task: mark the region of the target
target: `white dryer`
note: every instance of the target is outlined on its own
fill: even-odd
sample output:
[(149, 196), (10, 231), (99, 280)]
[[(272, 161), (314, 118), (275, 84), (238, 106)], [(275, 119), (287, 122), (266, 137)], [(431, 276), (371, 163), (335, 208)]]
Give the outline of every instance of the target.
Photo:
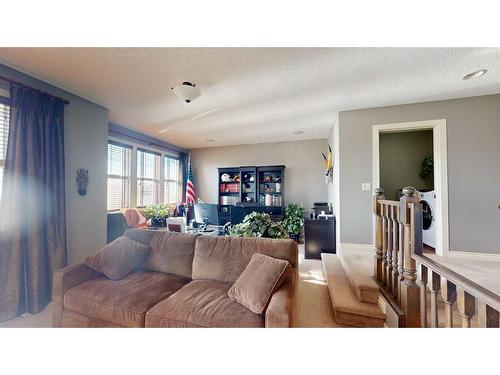
[(423, 213), (423, 243), (435, 249), (436, 247), (436, 195), (434, 190), (429, 191), (420, 191), (421, 200)]

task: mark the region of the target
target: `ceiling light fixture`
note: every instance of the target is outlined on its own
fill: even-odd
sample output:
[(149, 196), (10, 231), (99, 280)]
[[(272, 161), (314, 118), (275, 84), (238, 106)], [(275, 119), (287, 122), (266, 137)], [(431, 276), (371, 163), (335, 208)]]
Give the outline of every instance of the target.
[(294, 131), (293, 134), (294, 135), (300, 135), (304, 134), (304, 131), (300, 130), (296, 130), (298, 131)]
[(486, 69), (482, 69), (477, 71), (476, 71), (468, 74), (463, 77), (463, 80), (467, 80), (476, 78), (482, 76), (487, 73), (487, 71)]
[(196, 84), (186, 81), (181, 84), (174, 87), (172, 87), (173, 92), (180, 98), (187, 103), (189, 103), (200, 96), (201, 95), (201, 91), (196, 87)]
[(209, 142), (215, 142), (215, 140), (213, 139), (207, 139), (204, 141)]

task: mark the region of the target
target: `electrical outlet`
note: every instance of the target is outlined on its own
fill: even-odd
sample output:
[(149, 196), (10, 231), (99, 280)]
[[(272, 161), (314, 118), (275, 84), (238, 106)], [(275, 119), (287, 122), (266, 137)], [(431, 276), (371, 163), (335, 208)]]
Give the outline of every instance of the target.
[(371, 189), (371, 184), (369, 183), (362, 183), (362, 190), (365, 191), (370, 191)]

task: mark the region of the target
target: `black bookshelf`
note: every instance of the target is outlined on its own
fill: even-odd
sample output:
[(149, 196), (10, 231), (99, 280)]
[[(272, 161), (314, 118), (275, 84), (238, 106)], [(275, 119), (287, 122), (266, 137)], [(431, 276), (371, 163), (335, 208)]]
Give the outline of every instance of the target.
[(220, 213), (220, 222), (223, 223), (229, 221), (230, 207), (241, 202), (249, 206), (253, 205), (266, 208), (266, 212), (270, 214), (274, 220), (281, 220), (284, 214), (285, 204), (285, 165), (277, 165), (275, 166), (249, 166), (218, 168), (218, 201)]

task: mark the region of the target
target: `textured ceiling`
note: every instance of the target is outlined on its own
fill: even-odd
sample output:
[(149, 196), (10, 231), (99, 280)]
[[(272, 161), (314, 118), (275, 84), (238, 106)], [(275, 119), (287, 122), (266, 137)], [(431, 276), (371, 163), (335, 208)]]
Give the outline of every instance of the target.
[[(109, 108), (110, 121), (187, 148), (322, 138), (327, 138), (336, 111), (496, 93), (500, 92), (500, 49), (496, 48), (223, 48), (0, 48), (0, 62), (18, 69)], [(170, 87), (187, 80), (197, 83), (203, 95), (188, 105), (171, 92)], [(489, 73), (478, 79), (463, 81), (461, 76), (482, 68), (488, 69)]]

